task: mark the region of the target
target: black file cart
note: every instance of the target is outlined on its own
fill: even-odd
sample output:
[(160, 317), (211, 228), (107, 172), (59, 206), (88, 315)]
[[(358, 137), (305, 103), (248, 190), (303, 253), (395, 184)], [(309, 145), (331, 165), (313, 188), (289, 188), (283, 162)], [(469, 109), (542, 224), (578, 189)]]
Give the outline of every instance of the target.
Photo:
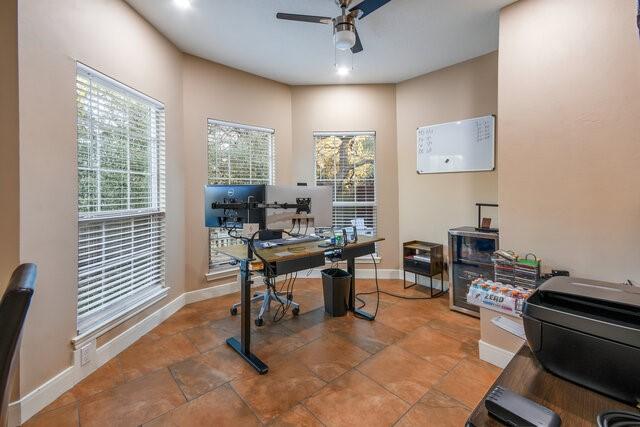
[(474, 227), (459, 227), (449, 230), (449, 287), (450, 309), (479, 317), (479, 307), (468, 303), (466, 297), (472, 281), (478, 278), (494, 279), (494, 266), (492, 258), (493, 253), (499, 248), (499, 232), (479, 231)]
[[(417, 276), (429, 277), (430, 285), (430, 297), (438, 297), (444, 293), (443, 262), (443, 245), (435, 243), (414, 240), (403, 243), (403, 281), (405, 290), (417, 284)], [(441, 284), (440, 290), (434, 293), (433, 288), (433, 277), (439, 275)], [(407, 272), (414, 274), (414, 284), (407, 286), (406, 277)]]

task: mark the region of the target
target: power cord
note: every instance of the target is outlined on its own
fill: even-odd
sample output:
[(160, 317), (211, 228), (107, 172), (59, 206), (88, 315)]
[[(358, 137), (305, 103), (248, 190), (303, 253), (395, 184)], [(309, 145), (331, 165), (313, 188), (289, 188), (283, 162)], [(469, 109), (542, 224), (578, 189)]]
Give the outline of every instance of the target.
[(615, 410), (610, 411), (606, 411), (601, 413), (597, 416), (597, 423), (598, 427), (622, 427), (633, 426), (637, 427), (640, 426), (640, 413), (636, 413), (625, 411)]
[[(378, 278), (377, 263), (373, 254), (370, 254), (374, 265), (375, 276), (376, 290), (371, 292), (365, 293), (356, 293), (355, 298), (363, 304), (354, 311), (354, 316), (360, 318), (368, 320), (374, 320), (376, 317), (379, 309), (380, 301), (380, 293), (382, 292), (379, 288)], [(377, 297), (375, 310), (372, 316), (368, 317), (362, 315), (357, 312), (357, 310), (361, 310), (366, 304), (366, 303), (363, 299), (359, 297), (359, 295), (372, 294), (375, 293)]]
[(377, 264), (372, 254), (371, 254), (374, 264), (376, 279), (376, 291), (364, 292), (357, 293), (355, 297), (361, 304), (357, 309), (361, 309), (365, 307), (366, 303), (360, 296), (365, 295), (377, 294), (377, 299), (376, 314), (378, 309), (379, 303), (379, 294), (383, 294), (391, 296), (396, 298), (408, 300), (428, 300), (433, 298), (431, 297), (411, 297), (397, 294), (379, 289), (378, 285), (377, 270)]
[[(276, 323), (283, 319), (290, 307), (291, 306), (292, 298), (290, 300), (289, 296), (293, 293), (294, 284), (297, 279), (297, 272), (289, 279), (288, 284), (285, 277), (285, 282), (281, 286), (280, 290), (281, 294), (284, 287), (285, 283), (287, 284), (287, 288), (286, 296), (287, 304), (279, 303), (281, 304), (276, 311), (273, 318), (273, 322)], [(281, 315), (278, 317), (279, 313)]]

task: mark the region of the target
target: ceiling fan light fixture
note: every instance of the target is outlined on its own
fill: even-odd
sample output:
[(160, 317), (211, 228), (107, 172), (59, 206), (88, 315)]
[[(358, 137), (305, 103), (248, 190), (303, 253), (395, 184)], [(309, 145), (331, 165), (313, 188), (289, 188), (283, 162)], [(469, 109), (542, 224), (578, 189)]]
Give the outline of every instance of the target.
[(340, 67), (336, 68), (336, 74), (342, 77), (349, 75), (350, 71), (350, 69), (346, 67)]
[(350, 49), (355, 45), (356, 41), (356, 36), (354, 32), (348, 29), (343, 30), (334, 32), (334, 36), (335, 48), (342, 50), (346, 50)]
[(353, 69), (353, 54), (349, 49), (345, 50), (341, 50), (336, 48), (335, 51), (335, 70), (337, 75), (343, 77), (348, 76)]
[(176, 6), (181, 9), (187, 9), (191, 8), (191, 0), (175, 0), (173, 1), (175, 5)]

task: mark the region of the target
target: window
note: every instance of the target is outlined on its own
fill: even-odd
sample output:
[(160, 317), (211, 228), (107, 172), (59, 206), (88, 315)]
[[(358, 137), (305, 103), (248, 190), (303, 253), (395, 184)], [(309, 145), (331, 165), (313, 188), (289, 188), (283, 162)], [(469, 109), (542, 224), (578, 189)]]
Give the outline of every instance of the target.
[(164, 105), (78, 63), (76, 84), (77, 104), (77, 147), (79, 232), (78, 247), (78, 335), (86, 334), (110, 324), (143, 305), (166, 294), (165, 281), (165, 236)]
[(316, 169), (316, 186), (330, 186), (333, 190), (333, 225), (337, 228), (349, 227), (353, 225), (357, 226), (359, 235), (375, 235), (377, 224), (376, 216), (377, 206), (375, 183), (375, 133), (368, 132), (333, 133), (325, 132), (314, 132)]
[[(275, 180), (274, 130), (230, 123), (209, 119), (208, 124), (208, 184), (273, 184)], [(210, 271), (228, 268), (231, 259), (223, 254), (217, 252), (216, 248), (239, 243), (236, 239), (231, 239), (223, 229), (210, 229), (210, 266)]]

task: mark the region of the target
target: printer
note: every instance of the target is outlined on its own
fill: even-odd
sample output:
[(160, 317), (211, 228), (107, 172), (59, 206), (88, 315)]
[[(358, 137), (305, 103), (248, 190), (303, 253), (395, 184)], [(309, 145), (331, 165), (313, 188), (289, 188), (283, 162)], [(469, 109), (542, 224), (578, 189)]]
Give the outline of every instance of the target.
[(640, 404), (640, 287), (559, 276), (545, 282), (528, 298), (523, 307), (523, 320), (527, 341), (535, 356), (545, 369), (558, 376), (625, 402), (635, 405)]

